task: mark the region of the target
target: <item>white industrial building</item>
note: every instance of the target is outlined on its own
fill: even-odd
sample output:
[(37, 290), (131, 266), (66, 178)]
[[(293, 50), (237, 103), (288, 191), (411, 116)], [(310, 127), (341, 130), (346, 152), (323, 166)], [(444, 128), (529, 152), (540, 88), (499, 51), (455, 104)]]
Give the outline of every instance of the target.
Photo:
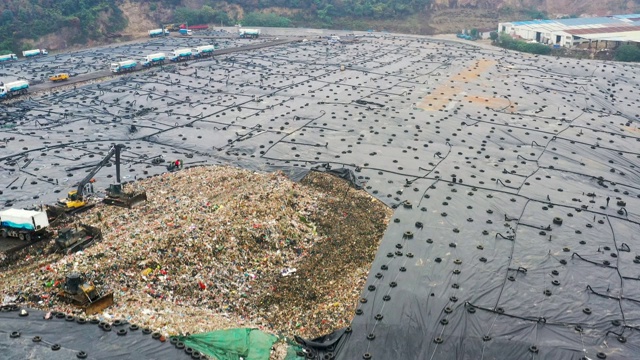
[(604, 17), (523, 21), (500, 23), (497, 32), (503, 32), (517, 38), (527, 41), (534, 41), (544, 44), (566, 47), (572, 47), (582, 43), (597, 44), (601, 42), (607, 43), (612, 42), (617, 44), (630, 42), (635, 43), (640, 43), (640, 14), (631, 14), (627, 15), (616, 15)]

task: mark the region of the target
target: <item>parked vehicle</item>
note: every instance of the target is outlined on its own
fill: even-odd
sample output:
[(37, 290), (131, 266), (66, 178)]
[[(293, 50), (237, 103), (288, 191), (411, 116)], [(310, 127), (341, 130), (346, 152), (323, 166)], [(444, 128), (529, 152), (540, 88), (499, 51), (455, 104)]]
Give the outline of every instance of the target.
[(199, 25), (191, 25), (181, 24), (180, 27), (180, 29), (184, 29), (199, 30), (206, 30), (210, 27), (209, 26), (205, 24)]
[(23, 51), (22, 53), (24, 57), (32, 57), (42, 55), (48, 55), (48, 51), (45, 49), (33, 49), (35, 50), (31, 50)]
[(126, 60), (121, 62), (113, 63), (111, 65), (111, 71), (114, 73), (121, 73), (135, 70), (138, 64), (137, 61), (133, 60)]
[(63, 81), (69, 79), (69, 74), (67, 73), (59, 73), (50, 77), (49, 79), (54, 82)]
[(192, 49), (188, 49), (184, 48), (186, 49), (178, 49), (173, 51), (172, 56), (170, 60), (174, 62), (182, 61), (190, 59), (192, 56)]
[(0, 98), (7, 98), (27, 93), (29, 86), (29, 82), (24, 80), (20, 80), (1, 85), (0, 86)]
[(194, 57), (199, 58), (203, 57), (212, 56), (215, 49), (216, 48), (212, 45), (203, 45), (205, 46), (200, 46), (195, 48), (192, 50), (193, 54)]
[(166, 58), (166, 54), (164, 53), (154, 53), (156, 54), (152, 54), (145, 56), (145, 60), (142, 64), (143, 67), (150, 67), (156, 65), (162, 64), (165, 62)]
[(16, 54), (7, 54), (5, 55), (0, 55), (0, 62), (13, 61), (19, 60)]
[(261, 33), (261, 30), (259, 29), (244, 29), (240, 28), (239, 31), (240, 38), (258, 38)]
[(148, 30), (150, 31), (148, 33), (150, 37), (156, 37), (165, 35), (165, 36), (169, 34), (169, 31), (165, 29), (159, 29)]
[(192, 31), (193, 30), (187, 29), (180, 29), (179, 32), (181, 35), (186, 36), (191, 36), (193, 34)]
[(9, 237), (18, 238), (21, 240), (29, 241), (37, 235), (43, 233), (49, 226), (49, 222), (47, 214), (45, 211), (37, 211), (17, 209), (12, 208), (0, 212), (0, 226), (2, 233), (2, 237), (8, 238)]

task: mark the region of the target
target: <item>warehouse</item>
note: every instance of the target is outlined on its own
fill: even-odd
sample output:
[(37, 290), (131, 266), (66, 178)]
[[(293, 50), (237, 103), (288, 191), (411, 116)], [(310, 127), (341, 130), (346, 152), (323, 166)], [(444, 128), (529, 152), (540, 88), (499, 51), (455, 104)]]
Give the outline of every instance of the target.
[(558, 47), (575, 47), (581, 44), (589, 44), (589, 46), (602, 47), (615, 46), (625, 43), (640, 43), (640, 14), (630, 14), (626, 15), (616, 15), (604, 17), (522, 21), (499, 23), (498, 32), (509, 34), (513, 37), (529, 41), (533, 41)]

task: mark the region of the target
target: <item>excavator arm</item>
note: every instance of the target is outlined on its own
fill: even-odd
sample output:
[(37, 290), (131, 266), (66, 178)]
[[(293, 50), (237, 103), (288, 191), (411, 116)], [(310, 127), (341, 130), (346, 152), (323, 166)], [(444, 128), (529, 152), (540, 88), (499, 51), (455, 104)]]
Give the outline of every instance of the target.
[(91, 193), (90, 183), (93, 178), (101, 168), (108, 164), (111, 158), (115, 155), (116, 157), (116, 181), (120, 184), (120, 155), (121, 151), (125, 146), (121, 144), (115, 144), (109, 151), (105, 157), (87, 174), (87, 176), (80, 181), (77, 186), (77, 191), (78, 197), (81, 201)]

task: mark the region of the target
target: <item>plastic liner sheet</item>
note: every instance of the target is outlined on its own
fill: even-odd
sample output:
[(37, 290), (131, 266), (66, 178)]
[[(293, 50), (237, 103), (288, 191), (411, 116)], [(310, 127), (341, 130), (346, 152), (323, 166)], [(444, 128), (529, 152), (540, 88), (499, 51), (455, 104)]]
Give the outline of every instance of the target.
[[(283, 166), (304, 169), (349, 169), (368, 193), (396, 209), (372, 265), (352, 321), (331, 352), (327, 346), (309, 343), (310, 358), (323, 359), (330, 352), (338, 359), (567, 359), (638, 358), (640, 319), (640, 210), (640, 139), (638, 105), (640, 70), (631, 64), (535, 56), (431, 39), (368, 34), (351, 43), (334, 45), (311, 41), (200, 62), (194, 67), (167, 67), (152, 74), (139, 75), (35, 97), (6, 106), (2, 148), (3, 206), (24, 206), (54, 200), (67, 192), (85, 171), (72, 169), (79, 163), (96, 163), (113, 142), (124, 142), (124, 182), (166, 172), (166, 161), (181, 157), (187, 165), (228, 163), (266, 172)], [(106, 188), (114, 169), (104, 169), (96, 177)]]
[(179, 336), (178, 340), (200, 352), (215, 359), (222, 360), (269, 360), (272, 346), (277, 340), (276, 335), (268, 334), (256, 329), (230, 329), (196, 334), (185, 336)]
[(152, 333), (145, 334), (142, 329), (133, 330), (128, 323), (124, 322), (118, 326), (113, 325), (110, 331), (105, 331), (95, 324), (88, 322), (80, 324), (76, 318), (54, 317), (48, 320), (44, 319), (44, 312), (27, 308), (28, 316), (20, 316), (20, 310), (0, 312), (0, 358), (8, 360), (40, 359), (63, 360), (83, 358), (92, 359), (129, 359), (133, 360), (144, 359), (191, 359), (190, 355), (170, 344), (169, 341), (163, 342), (152, 338)]

